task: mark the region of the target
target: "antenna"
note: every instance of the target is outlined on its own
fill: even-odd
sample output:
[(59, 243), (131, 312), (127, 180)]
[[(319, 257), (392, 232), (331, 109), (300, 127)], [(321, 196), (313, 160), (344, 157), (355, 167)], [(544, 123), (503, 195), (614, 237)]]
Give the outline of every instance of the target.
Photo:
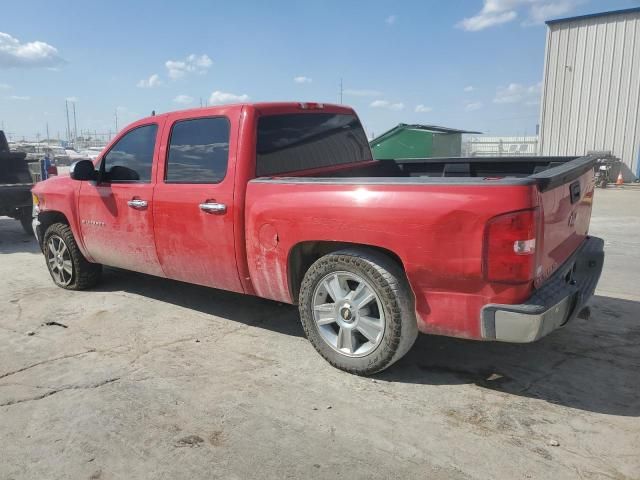
[(77, 140), (77, 130), (76, 111), (76, 105), (74, 101), (73, 104), (73, 110), (74, 128), (74, 144)]
[(65, 102), (66, 115), (67, 127), (67, 141), (70, 141), (71, 134), (69, 118), (68, 102), (66, 99)]
[(340, 104), (343, 104), (343, 80), (341, 76), (340, 81)]
[(117, 134), (118, 130), (118, 112), (116, 107), (115, 114), (115, 131)]

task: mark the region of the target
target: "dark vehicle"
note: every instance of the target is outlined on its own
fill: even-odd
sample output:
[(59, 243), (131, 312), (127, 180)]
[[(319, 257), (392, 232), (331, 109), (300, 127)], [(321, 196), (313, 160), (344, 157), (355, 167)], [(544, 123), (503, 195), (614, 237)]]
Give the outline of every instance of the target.
[(11, 152), (8, 145), (4, 132), (0, 130), (0, 216), (8, 216), (20, 221), (25, 232), (29, 233), (33, 233), (31, 222), (32, 222), (32, 204), (31, 189), (33, 186), (33, 181), (26, 158), (27, 154), (24, 152)]

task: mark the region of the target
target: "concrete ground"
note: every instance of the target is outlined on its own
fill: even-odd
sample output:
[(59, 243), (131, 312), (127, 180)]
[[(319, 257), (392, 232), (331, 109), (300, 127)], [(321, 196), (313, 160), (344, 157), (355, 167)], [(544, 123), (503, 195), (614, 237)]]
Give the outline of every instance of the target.
[(597, 191), (591, 233), (606, 238), (607, 259), (590, 321), (579, 320), (537, 343), (523, 346), (421, 336), (408, 356), (375, 378), (360, 378), (332, 369), (304, 339), (295, 308), (263, 300), (109, 269), (98, 289), (85, 292), (68, 292), (53, 286), (35, 242), (21, 231), (18, 222), (0, 218), (0, 479), (272, 478), (587, 479), (640, 479), (640, 190), (630, 189)]

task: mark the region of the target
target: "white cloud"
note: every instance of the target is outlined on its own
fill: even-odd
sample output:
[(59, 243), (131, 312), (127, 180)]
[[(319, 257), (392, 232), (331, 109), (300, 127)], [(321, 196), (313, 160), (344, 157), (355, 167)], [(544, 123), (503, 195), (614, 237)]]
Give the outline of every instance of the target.
[(64, 61), (59, 55), (58, 50), (54, 47), (44, 42), (37, 41), (22, 43), (16, 38), (6, 33), (0, 32), (0, 68), (6, 68), (19, 67), (28, 68), (47, 67), (52, 68), (64, 63)]
[(474, 111), (479, 109), (483, 107), (483, 103), (481, 102), (471, 102), (473, 103), (469, 103), (465, 106), (465, 110), (468, 111)]
[(383, 95), (380, 91), (369, 89), (346, 89), (342, 91), (344, 95), (363, 97), (373, 97)]
[(400, 111), (404, 109), (404, 103), (393, 103), (386, 100), (374, 100), (370, 105), (370, 107), (375, 108), (382, 108), (394, 111)]
[(466, 92), (471, 92), (475, 91), (475, 87), (470, 85), (465, 87), (464, 87), (463, 91)]
[(432, 107), (426, 106), (422, 104), (420, 104), (415, 107), (415, 112), (420, 113), (427, 113), (432, 111), (433, 110)]
[(16, 95), (12, 95), (7, 97), (10, 100), (23, 101), (27, 101), (31, 99), (31, 97), (29, 96), (22, 96)]
[(538, 3), (534, 3), (529, 10), (529, 18), (522, 23), (526, 26), (535, 25), (543, 24), (547, 20), (566, 14), (573, 10), (578, 3), (581, 3), (577, 0), (566, 0), (560, 1)]
[(239, 95), (231, 93), (219, 91), (214, 91), (211, 95), (209, 99), (209, 103), (213, 105), (218, 104), (233, 103), (237, 103), (244, 102), (248, 101), (250, 97), (246, 94)]
[(178, 104), (187, 105), (192, 104), (194, 100), (191, 96), (185, 94), (181, 94), (176, 96), (173, 100), (173, 102)]
[(516, 83), (511, 83), (505, 87), (498, 87), (493, 102), (498, 104), (521, 103), (525, 103), (533, 101), (538, 101), (541, 90), (541, 83), (539, 83), (529, 86)]
[(519, 16), (518, 10), (527, 10), (525, 20), (521, 23), (524, 25), (537, 25), (542, 23), (550, 18), (567, 13), (575, 8), (575, 7), (584, 0), (484, 0), (483, 8), (475, 15), (471, 17), (465, 18), (457, 24), (458, 27), (468, 31), (477, 31), (512, 21)]
[(505, 12), (496, 14), (485, 14), (481, 13), (473, 17), (464, 19), (457, 25), (465, 30), (470, 31), (477, 31), (494, 26), (512, 21), (517, 17), (517, 13), (514, 11)]
[(148, 79), (143, 79), (141, 80), (137, 83), (137, 87), (142, 88), (153, 88), (158, 86), (162, 84), (162, 82), (158, 74), (152, 74)]
[(165, 63), (165, 67), (167, 68), (169, 77), (174, 80), (184, 77), (188, 73), (197, 73), (202, 74), (206, 73), (213, 63), (213, 62), (209, 56), (205, 54), (199, 55), (191, 54), (183, 60), (167, 60)]
[(0, 89), (10, 89), (12, 88), (9, 84), (1, 83), (0, 84)]
[(297, 76), (293, 78), (293, 80), (294, 82), (299, 84), (310, 83), (312, 82), (312, 78), (304, 76)]
[(397, 15), (390, 15), (385, 19), (385, 23), (389, 24), (387, 25), (393, 25), (397, 23), (398, 17)]

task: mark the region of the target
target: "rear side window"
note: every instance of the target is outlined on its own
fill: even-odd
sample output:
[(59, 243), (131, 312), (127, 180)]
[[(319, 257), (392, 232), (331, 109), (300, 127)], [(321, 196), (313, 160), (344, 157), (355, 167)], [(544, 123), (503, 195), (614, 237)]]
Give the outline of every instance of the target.
[(258, 121), (256, 168), (256, 176), (266, 176), (301, 170), (332, 166), (368, 160), (372, 158), (370, 149), (363, 129), (355, 114), (303, 113), (282, 115), (262, 116)]
[(153, 124), (135, 128), (124, 135), (109, 151), (104, 158), (103, 162), (103, 167), (106, 174), (106, 180), (113, 182), (150, 182), (154, 148), (156, 140), (157, 128), (157, 124)]
[(166, 183), (218, 183), (224, 179), (227, 170), (229, 147), (230, 124), (227, 118), (223, 117), (193, 119), (176, 122), (173, 127), (171, 134), (165, 179)]

